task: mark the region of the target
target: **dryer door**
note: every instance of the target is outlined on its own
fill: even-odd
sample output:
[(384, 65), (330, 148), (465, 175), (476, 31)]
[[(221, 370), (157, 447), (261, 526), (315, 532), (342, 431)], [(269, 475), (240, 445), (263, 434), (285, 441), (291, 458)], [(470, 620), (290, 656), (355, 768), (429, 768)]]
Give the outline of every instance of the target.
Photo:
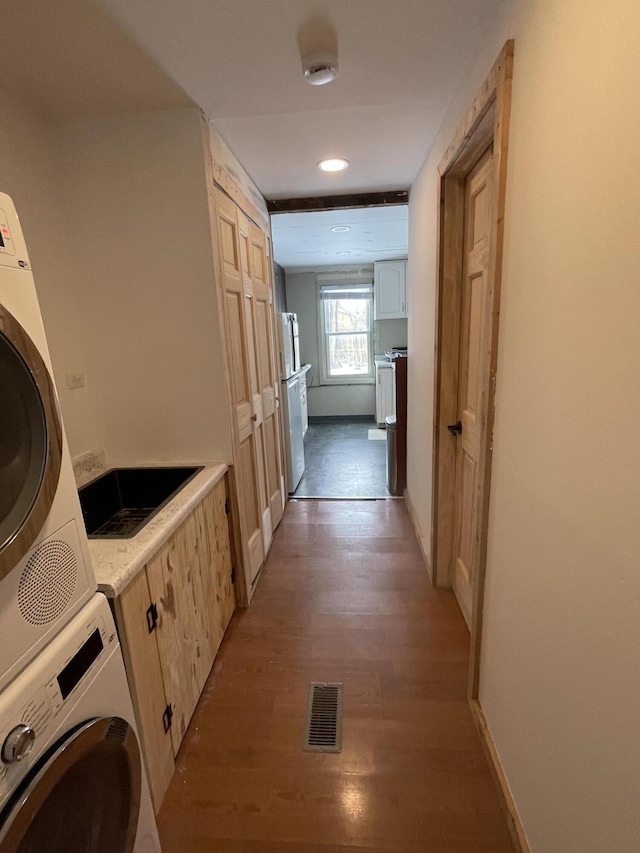
[(135, 732), (125, 720), (117, 717), (92, 719), (71, 731), (37, 763), (16, 792), (0, 817), (0, 853), (131, 853), (135, 844), (141, 796), (141, 759)]
[(0, 581), (12, 570), (29, 550), (49, 514), (59, 480), (62, 450), (62, 429), (56, 403), (55, 391), (48, 371), (37, 348), (14, 317), (0, 304)]

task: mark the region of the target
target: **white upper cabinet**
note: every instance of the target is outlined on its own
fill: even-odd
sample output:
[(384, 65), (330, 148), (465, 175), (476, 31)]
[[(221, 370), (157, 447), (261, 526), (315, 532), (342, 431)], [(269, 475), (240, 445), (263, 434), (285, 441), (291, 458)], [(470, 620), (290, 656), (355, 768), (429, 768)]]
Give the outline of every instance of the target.
[(382, 261), (374, 263), (374, 320), (403, 318), (407, 318), (407, 260), (395, 260), (393, 261)]

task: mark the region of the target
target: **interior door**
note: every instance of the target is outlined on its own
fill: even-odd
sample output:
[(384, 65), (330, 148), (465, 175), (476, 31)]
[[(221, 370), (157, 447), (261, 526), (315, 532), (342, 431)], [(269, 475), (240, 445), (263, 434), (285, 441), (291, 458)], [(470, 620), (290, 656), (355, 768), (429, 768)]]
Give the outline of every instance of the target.
[(480, 417), (482, 394), (481, 356), (487, 321), (487, 278), (490, 244), (491, 172), (491, 152), (487, 151), (467, 177), (465, 188), (464, 244), (459, 366), (457, 442), (456, 451), (456, 480), (454, 506), (453, 588), (467, 625), (471, 628), (476, 542), (475, 520), (477, 515), (478, 483), (481, 432)]
[(261, 395), (263, 422), (262, 436), (264, 445), (265, 473), (265, 482), (271, 529), (269, 538), (282, 517), (284, 504), (283, 477), (283, 462), (279, 423), (279, 375), (277, 370), (272, 277), (272, 266), (268, 238), (255, 224), (251, 223), (250, 232), (253, 278), (253, 294), (255, 345), (258, 386)]
[(241, 241), (237, 205), (220, 190), (216, 189), (216, 212), (223, 281), (228, 353), (231, 375), (232, 415), (234, 419), (237, 438), (236, 456), (238, 497), (243, 545), (246, 550), (244, 563), (247, 570), (247, 587), (253, 582), (264, 560), (265, 551), (262, 530), (264, 500), (262, 496), (260, 470), (263, 465), (261, 446), (256, 434), (255, 424), (262, 424), (262, 409), (257, 387), (253, 342), (252, 304), (252, 290), (249, 263), (247, 226)]

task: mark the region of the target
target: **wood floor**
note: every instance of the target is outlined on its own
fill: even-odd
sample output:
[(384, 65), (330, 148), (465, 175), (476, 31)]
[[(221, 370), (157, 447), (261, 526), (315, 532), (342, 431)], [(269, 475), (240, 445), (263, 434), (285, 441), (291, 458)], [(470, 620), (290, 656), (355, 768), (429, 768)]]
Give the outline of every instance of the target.
[[(402, 500), (362, 502), (301, 501), (288, 504), (250, 609), (235, 614), (180, 752), (175, 773), (158, 818), (164, 853), (353, 853), (357, 851), (431, 851), (438, 853), (498, 853), (514, 850), (465, 697), (469, 635), (452, 593), (431, 586)], [(302, 752), (302, 747), (309, 681), (344, 682), (343, 752), (337, 755)]]

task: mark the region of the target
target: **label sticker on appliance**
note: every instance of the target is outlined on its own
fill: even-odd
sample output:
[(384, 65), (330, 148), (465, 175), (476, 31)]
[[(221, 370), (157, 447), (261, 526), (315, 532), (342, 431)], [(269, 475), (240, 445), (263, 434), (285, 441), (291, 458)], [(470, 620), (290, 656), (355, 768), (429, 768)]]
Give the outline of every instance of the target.
[(0, 208), (0, 252), (12, 254), (15, 254), (12, 240), (7, 218), (4, 210)]

